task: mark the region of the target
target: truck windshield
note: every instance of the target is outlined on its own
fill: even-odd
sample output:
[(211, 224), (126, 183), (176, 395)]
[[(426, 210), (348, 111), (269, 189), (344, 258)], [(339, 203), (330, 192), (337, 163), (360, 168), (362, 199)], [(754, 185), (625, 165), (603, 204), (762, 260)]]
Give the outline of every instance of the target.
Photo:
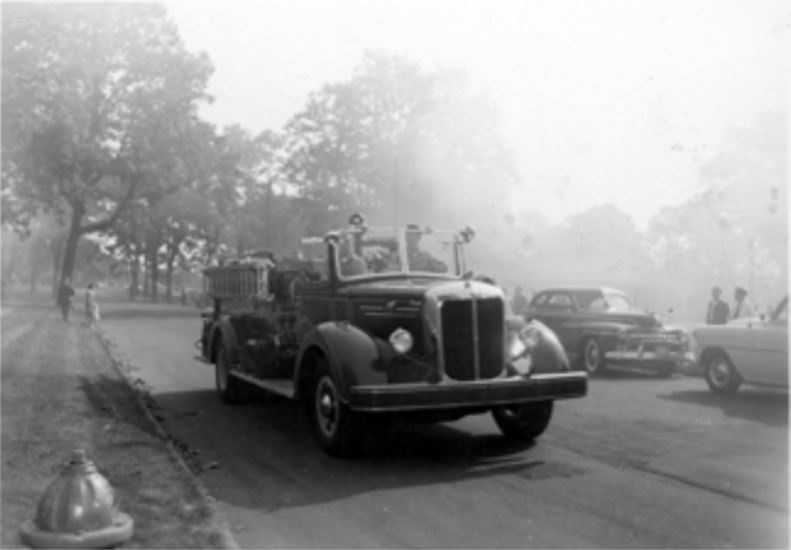
[(345, 232), (340, 235), (340, 243), (336, 249), (341, 278), (354, 278), (375, 275), (414, 273), (425, 273), (443, 275), (458, 275), (456, 252), (457, 243), (455, 233), (446, 231), (433, 231), (424, 229), (380, 228), (369, 228), (363, 233)]

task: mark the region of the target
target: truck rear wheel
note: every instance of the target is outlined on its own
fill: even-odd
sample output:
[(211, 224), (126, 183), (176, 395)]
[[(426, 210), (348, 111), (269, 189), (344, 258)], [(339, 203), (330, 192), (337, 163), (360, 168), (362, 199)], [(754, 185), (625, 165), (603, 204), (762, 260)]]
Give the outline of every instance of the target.
[(492, 414), (497, 425), (506, 437), (523, 441), (530, 441), (541, 435), (549, 424), (553, 410), (553, 401), (543, 401), (505, 406), (492, 409)]
[(359, 452), (362, 438), (359, 415), (350, 410), (347, 405), (342, 402), (337, 382), (333, 376), (326, 359), (322, 358), (317, 365), (310, 395), (311, 400), (309, 410), (312, 425), (316, 437), (323, 450), (332, 456), (343, 458), (354, 456)]
[(242, 394), (241, 381), (230, 374), (230, 358), (228, 352), (223, 344), (219, 344), (216, 357), (215, 370), (215, 382), (217, 393), (222, 401), (229, 404), (236, 404), (242, 402)]

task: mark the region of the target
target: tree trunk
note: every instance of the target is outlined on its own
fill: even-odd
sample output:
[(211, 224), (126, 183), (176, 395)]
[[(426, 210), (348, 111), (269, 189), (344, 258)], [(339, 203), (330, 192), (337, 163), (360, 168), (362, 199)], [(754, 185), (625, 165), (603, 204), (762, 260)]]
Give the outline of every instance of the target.
[(173, 274), (175, 261), (179, 252), (179, 245), (183, 239), (180, 237), (173, 237), (168, 244), (168, 252), (166, 268), (167, 301), (171, 304), (173, 295)]
[(169, 255), (166, 267), (166, 299), (168, 303), (172, 303), (173, 291), (173, 267), (175, 256), (171, 254)]
[(84, 207), (79, 205), (72, 208), (72, 217), (70, 226), (63, 255), (63, 261), (60, 273), (59, 283), (57, 288), (60, 289), (67, 279), (71, 280), (73, 275), (78, 244), (82, 233), (81, 222), (84, 215)]
[(141, 293), (144, 298), (150, 298), (150, 259), (147, 247), (142, 253), (142, 272), (143, 276), (142, 287), (142, 291)]
[(149, 264), (150, 274), (149, 279), (151, 295), (151, 299), (154, 303), (158, 302), (158, 283), (159, 277), (157, 246), (149, 246)]
[(137, 244), (133, 244), (133, 249), (132, 258), (130, 261), (130, 276), (129, 297), (131, 301), (135, 301), (137, 298), (139, 293), (140, 271), (140, 256)]
[(52, 298), (57, 300), (60, 288), (59, 281), (60, 281), (61, 267), (63, 256), (64, 241), (61, 235), (56, 235), (52, 240), (50, 244), (50, 248), (52, 255)]

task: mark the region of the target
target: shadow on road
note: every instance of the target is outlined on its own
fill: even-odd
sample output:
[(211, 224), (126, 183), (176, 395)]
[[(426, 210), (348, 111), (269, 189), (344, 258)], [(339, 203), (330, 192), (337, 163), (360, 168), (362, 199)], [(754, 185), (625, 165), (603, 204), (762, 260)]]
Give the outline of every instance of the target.
[(704, 388), (700, 390), (683, 390), (657, 396), (662, 399), (707, 406), (721, 409), (728, 416), (740, 418), (765, 424), (770, 426), (785, 427), (789, 426), (789, 397), (787, 392), (747, 388), (743, 388), (733, 396), (719, 396)]
[(165, 427), (175, 438), (189, 444), (188, 452), (199, 454), (204, 462), (217, 464), (202, 474), (213, 497), (230, 504), (269, 511), (344, 499), (352, 495), (381, 490), (438, 484), (483, 477), (513, 474), (529, 480), (576, 476), (585, 472), (580, 467), (543, 459), (540, 445), (514, 442), (502, 437), (492, 421), (490, 433), (471, 433), (455, 423), (445, 424), (406, 425), (398, 422), (368, 430), (361, 456), (352, 460), (335, 459), (324, 454), (315, 441), (304, 411), (298, 403), (263, 393), (245, 404), (231, 407), (220, 404), (214, 391), (205, 391), (157, 394), (155, 398), (165, 418)]

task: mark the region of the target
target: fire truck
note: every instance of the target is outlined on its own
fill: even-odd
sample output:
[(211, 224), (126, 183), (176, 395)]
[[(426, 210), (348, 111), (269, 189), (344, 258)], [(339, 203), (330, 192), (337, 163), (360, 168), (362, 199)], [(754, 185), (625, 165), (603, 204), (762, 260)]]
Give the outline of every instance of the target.
[(198, 345), (203, 359), (215, 368), (216, 391), (223, 403), (240, 403), (251, 385), (304, 403), (317, 443), (330, 455), (347, 458), (357, 453), (366, 430), (378, 422), (398, 416), (413, 421), (451, 421), (470, 414), (491, 413), (499, 429), (508, 437), (531, 441), (549, 426), (554, 400), (584, 396), (587, 391), (587, 374), (570, 370), (568, 359), (556, 335), (542, 323), (511, 315), (501, 288), (475, 278), (465, 267), (464, 249), (474, 236), (472, 230), (446, 231), (412, 225), (400, 227), (369, 227), (361, 215), (353, 215), (348, 226), (319, 238), (303, 239), (301, 252), (294, 258), (277, 258), (267, 253), (251, 254), (204, 269), (205, 289), (214, 306), (204, 313)]

